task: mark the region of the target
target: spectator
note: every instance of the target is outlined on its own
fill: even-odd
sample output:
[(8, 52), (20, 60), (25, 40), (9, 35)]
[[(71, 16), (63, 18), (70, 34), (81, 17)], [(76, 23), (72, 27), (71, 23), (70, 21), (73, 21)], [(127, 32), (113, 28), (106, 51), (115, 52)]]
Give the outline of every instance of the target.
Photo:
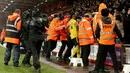
[(116, 15), (116, 22), (117, 26), (120, 31), (122, 35), (123, 38), (124, 36), (124, 31), (123, 24), (122, 20), (121, 15)]
[(130, 43), (130, 38), (129, 40), (130, 36), (130, 32), (128, 31), (130, 28), (130, 24), (129, 26), (130, 20), (130, 9), (128, 9), (128, 11), (123, 23), (124, 23), (124, 32), (125, 36), (124, 34), (125, 40), (126, 45), (127, 44)]

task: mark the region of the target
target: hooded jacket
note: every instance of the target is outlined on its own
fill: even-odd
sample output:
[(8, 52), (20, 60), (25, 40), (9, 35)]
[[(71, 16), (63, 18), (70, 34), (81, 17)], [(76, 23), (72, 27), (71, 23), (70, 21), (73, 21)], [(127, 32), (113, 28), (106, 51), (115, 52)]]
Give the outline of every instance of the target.
[[(113, 32), (116, 33), (119, 38), (123, 43), (124, 41), (120, 32), (119, 29), (118, 29), (116, 24), (114, 23), (113, 22), (111, 18), (109, 17), (102, 17), (100, 21), (106, 25), (113, 24), (114, 24)], [(97, 39), (98, 38), (100, 40), (101, 33), (100, 35), (102, 29), (100, 28), (102, 27), (98, 26), (102, 24), (99, 22), (98, 22), (95, 33)], [(113, 33), (114, 37), (117, 37), (114, 35)], [(113, 45), (115, 44), (110, 44)], [(108, 44), (107, 42), (106, 44)], [(101, 43), (100, 42), (100, 44), (101, 44)], [(104, 45), (105, 45), (105, 44), (104, 43)]]
[(28, 39), (29, 37), (29, 25), (31, 17), (31, 14), (27, 11), (23, 13), (22, 17), (22, 21), (21, 34), (23, 39)]
[(31, 39), (40, 40), (44, 40), (44, 39), (46, 35), (44, 35), (45, 27), (45, 25), (44, 25), (46, 21), (44, 19), (41, 15), (40, 13), (36, 15), (31, 17), (31, 19), (29, 25), (29, 38)]
[[(100, 21), (100, 20), (102, 17), (101, 13), (102, 9), (107, 8), (107, 6), (103, 3), (102, 2), (99, 6), (98, 13), (94, 16), (93, 23), (93, 30), (95, 31), (96, 30), (97, 22)], [(112, 14), (109, 14), (108, 18), (109, 17), (113, 20), (114, 20), (114, 16), (113, 18)]]
[(79, 44), (82, 46), (90, 44), (93, 44), (94, 43), (94, 39), (91, 25), (87, 17), (85, 17), (80, 21), (79, 25), (78, 34)]
[(20, 42), (20, 38), (21, 24), (21, 18), (19, 14), (17, 13), (13, 13), (13, 15), (9, 15), (8, 17), (8, 21), (6, 25), (6, 34), (4, 42), (12, 43), (15, 44), (19, 44)]

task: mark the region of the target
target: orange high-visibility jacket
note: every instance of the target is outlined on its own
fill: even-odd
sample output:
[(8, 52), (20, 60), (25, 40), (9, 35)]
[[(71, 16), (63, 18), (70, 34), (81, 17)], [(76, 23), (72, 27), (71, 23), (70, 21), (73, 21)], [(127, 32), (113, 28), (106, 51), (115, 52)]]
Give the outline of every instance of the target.
[(7, 42), (15, 44), (19, 44), (20, 42), (20, 37), (21, 23), (21, 18), (19, 14), (17, 13), (13, 13), (13, 15), (9, 15), (8, 18), (6, 26), (6, 34), (4, 42)]
[[(61, 30), (60, 33), (60, 40), (67, 40), (68, 34), (69, 34), (68, 30)], [(69, 20), (65, 18), (63, 21), (63, 24), (61, 24), (67, 26), (68, 21)]]
[(48, 32), (47, 40), (58, 40), (58, 37), (60, 33), (60, 30), (62, 30), (64, 26), (60, 26), (59, 22), (60, 22), (58, 19), (54, 18), (51, 22), (48, 29), (47, 34)]
[[(102, 2), (99, 6), (98, 13), (94, 16), (93, 21), (93, 31), (95, 32), (96, 31), (97, 23), (97, 22), (101, 20), (102, 16), (101, 13), (102, 9), (107, 8), (107, 6), (103, 3)], [(109, 16), (107, 17), (110, 17), (113, 21), (114, 19), (114, 18), (110, 13)]]
[(103, 23), (100, 19), (100, 22), (98, 22), (99, 24), (100, 29), (101, 29), (100, 33), (100, 37), (99, 42), (101, 44), (107, 45), (111, 45), (115, 44), (115, 32), (114, 34), (115, 23), (113, 21), (111, 24), (107, 24)]
[(5, 29), (3, 27), (1, 34), (0, 40), (4, 40), (5, 36), (6, 32), (5, 34)]
[(79, 24), (79, 28), (78, 35), (79, 43), (81, 46), (84, 45), (93, 44), (94, 43), (94, 39), (91, 25), (89, 21), (88, 22), (87, 18), (83, 18), (81, 22)]

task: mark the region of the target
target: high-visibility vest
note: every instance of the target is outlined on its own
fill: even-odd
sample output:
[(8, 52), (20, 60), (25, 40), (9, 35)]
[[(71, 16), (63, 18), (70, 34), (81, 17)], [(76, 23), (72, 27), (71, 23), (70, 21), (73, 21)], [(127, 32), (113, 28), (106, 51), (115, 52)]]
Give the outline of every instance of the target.
[[(15, 15), (17, 14), (13, 15), (11, 16), (13, 17), (8, 18), (6, 26), (6, 34), (5, 41), (3, 42), (7, 42), (15, 44), (19, 44), (20, 42), (19, 38), (20, 40), (20, 32), (19, 32), (21, 25), (21, 18), (18, 16)], [(15, 17), (15, 18), (14, 19), (14, 17)]]
[[(94, 35), (95, 37), (95, 32), (97, 27), (97, 23), (101, 20), (102, 16), (100, 13), (98, 13), (94, 16), (93, 21), (93, 27)], [(111, 13), (110, 15), (109, 13), (108, 17), (110, 17), (114, 22), (114, 18)]]
[(102, 44), (107, 45), (111, 45), (115, 44), (115, 32), (114, 34), (115, 22), (114, 24), (113, 20), (111, 24), (104, 24), (100, 19), (99, 26), (101, 30), (100, 31), (100, 36), (99, 43)]
[[(67, 40), (69, 34), (68, 30), (61, 30), (60, 33), (60, 40)], [(63, 25), (67, 26), (68, 21), (69, 20), (65, 19), (64, 18), (63, 22), (62, 26)]]
[(93, 44), (94, 43), (94, 39), (91, 25), (89, 21), (84, 18), (85, 19), (81, 19), (83, 20), (79, 23), (79, 28), (78, 35), (79, 43), (81, 46), (84, 45)]
[(62, 28), (64, 27), (59, 25), (59, 20), (55, 19), (53, 19), (50, 24), (47, 32), (48, 33), (47, 40), (58, 40), (58, 38), (60, 31), (60, 30), (64, 29)]

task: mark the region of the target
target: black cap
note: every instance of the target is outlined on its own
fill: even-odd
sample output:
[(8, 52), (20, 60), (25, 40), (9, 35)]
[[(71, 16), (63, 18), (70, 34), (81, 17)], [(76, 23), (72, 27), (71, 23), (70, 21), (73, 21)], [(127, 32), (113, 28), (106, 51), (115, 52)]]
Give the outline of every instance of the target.
[(22, 11), (19, 9), (15, 9), (15, 11), (13, 12), (19, 13)]
[(101, 15), (104, 16), (108, 16), (109, 14), (109, 10), (106, 8), (101, 10)]
[(32, 16), (36, 16), (40, 14), (39, 12), (41, 11), (37, 8), (34, 8), (32, 11)]

